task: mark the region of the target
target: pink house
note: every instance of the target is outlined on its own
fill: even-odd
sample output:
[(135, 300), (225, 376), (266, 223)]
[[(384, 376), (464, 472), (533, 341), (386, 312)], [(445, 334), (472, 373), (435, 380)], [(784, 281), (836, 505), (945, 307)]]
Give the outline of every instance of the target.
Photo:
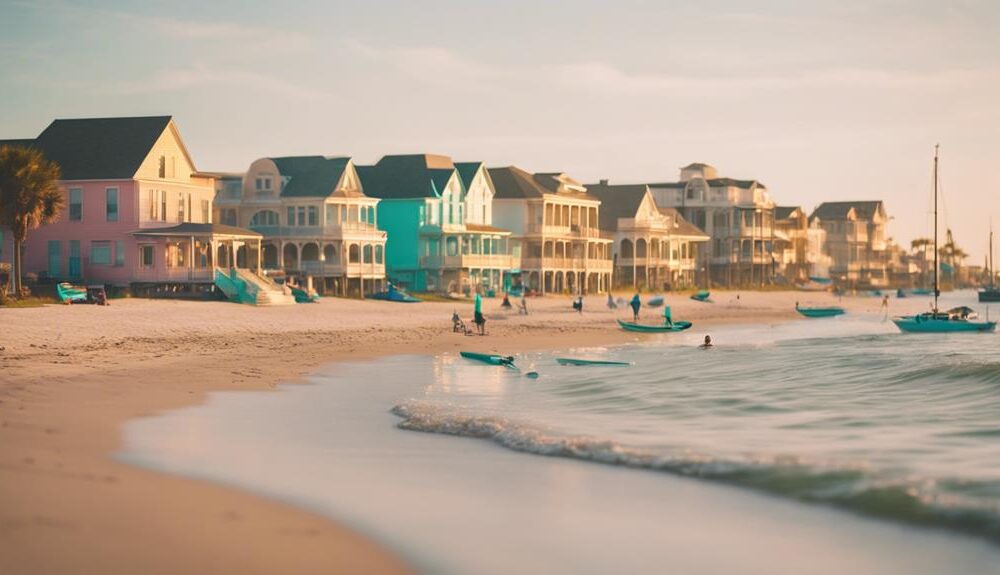
[[(214, 293), (215, 268), (257, 267), (261, 234), (248, 230), (211, 223), (215, 182), (212, 176), (197, 172), (171, 116), (147, 117), (55, 120), (33, 141), (0, 141), (4, 144), (32, 145), (62, 167), (61, 189), (65, 192), (65, 206), (59, 221), (30, 232), (25, 244), (24, 271), (45, 278), (127, 287), (140, 294), (191, 295)], [(0, 257), (9, 262), (9, 232), (0, 239)]]

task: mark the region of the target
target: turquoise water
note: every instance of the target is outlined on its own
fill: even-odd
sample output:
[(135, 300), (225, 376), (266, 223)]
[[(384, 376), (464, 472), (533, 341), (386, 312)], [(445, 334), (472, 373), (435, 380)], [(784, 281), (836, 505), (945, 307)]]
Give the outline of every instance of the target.
[(774, 328), (734, 328), (715, 334), (716, 347), (705, 351), (694, 346), (697, 336), (673, 345), (638, 345), (612, 350), (578, 350), (568, 356), (633, 361), (634, 367), (559, 367), (548, 354), (525, 357), (520, 363), (542, 374), (536, 382), (480, 386), (481, 366), (452, 364), (442, 367), (444, 383), (394, 407), (404, 429), (486, 438), (510, 449), (541, 455), (560, 456), (724, 482), (802, 501), (823, 504), (902, 523), (932, 526), (969, 533), (1000, 543), (1000, 338), (996, 335), (904, 336), (875, 318), (796, 322)]

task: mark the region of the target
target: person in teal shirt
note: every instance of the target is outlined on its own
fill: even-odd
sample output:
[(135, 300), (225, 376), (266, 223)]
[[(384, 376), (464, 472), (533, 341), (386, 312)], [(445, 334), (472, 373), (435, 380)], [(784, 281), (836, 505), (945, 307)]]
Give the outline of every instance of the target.
[(474, 322), (476, 325), (480, 335), (485, 335), (485, 318), (482, 312), (482, 300), (481, 295), (477, 292), (475, 296), (474, 305)]
[(633, 297), (630, 302), (630, 306), (633, 312), (633, 321), (639, 321), (639, 313), (641, 306), (641, 302), (640, 297), (638, 291)]
[(665, 323), (668, 326), (673, 326), (672, 319), (672, 315), (670, 306), (664, 306), (663, 314)]

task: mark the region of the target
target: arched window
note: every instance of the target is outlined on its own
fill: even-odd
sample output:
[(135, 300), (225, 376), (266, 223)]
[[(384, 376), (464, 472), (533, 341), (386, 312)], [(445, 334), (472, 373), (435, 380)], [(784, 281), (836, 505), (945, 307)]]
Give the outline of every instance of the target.
[(621, 258), (630, 258), (634, 257), (633, 246), (632, 242), (627, 239), (623, 239), (621, 243)]
[(382, 264), (384, 259), (384, 255), (383, 252), (384, 250), (382, 245), (377, 245), (375, 249), (375, 263)]
[(252, 217), (249, 224), (251, 228), (258, 226), (278, 226), (278, 213), (270, 210), (263, 210), (255, 213)]
[(365, 245), (363, 248), (363, 263), (372, 263), (372, 245)]
[(360, 252), (358, 244), (351, 244), (349, 247), (349, 263), (359, 263), (360, 259)]

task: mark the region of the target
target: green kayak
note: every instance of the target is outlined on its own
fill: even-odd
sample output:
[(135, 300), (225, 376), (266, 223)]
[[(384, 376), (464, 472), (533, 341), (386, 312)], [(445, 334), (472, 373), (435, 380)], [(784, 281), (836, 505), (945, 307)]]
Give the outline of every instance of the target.
[(612, 361), (600, 360), (592, 360), (569, 358), (556, 358), (557, 363), (561, 365), (576, 366), (628, 366), (633, 365), (629, 362)]
[(491, 365), (502, 366), (512, 369), (517, 369), (513, 362), (514, 362), (514, 356), (503, 356), (496, 354), (487, 354), (472, 352), (461, 351), (460, 353), (461, 357), (472, 360), (477, 361)]
[(626, 331), (652, 333), (663, 333), (683, 331), (690, 328), (693, 324), (686, 321), (675, 321), (670, 325), (664, 324), (652, 325), (638, 324), (621, 320), (617, 320), (620, 326)]

